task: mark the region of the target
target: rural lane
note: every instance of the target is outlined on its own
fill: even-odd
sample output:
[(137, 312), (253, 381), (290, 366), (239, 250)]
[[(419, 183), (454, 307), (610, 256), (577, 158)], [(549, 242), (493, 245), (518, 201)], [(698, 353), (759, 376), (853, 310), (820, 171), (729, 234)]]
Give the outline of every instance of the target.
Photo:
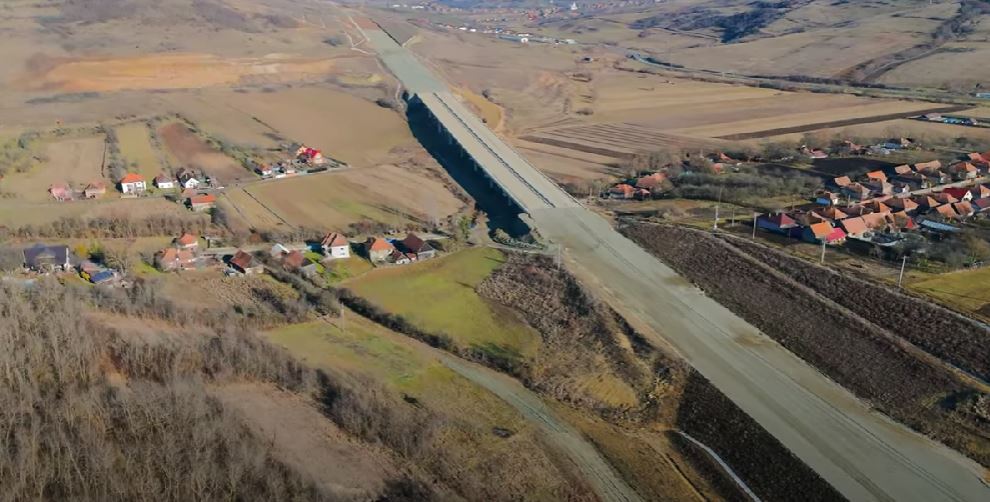
[(480, 152), (475, 160), (491, 179), (528, 213), (533, 227), (555, 244), (563, 247), (571, 268), (597, 289), (623, 314), (640, 319), (660, 335), (655, 344), (671, 346), (715, 386), (810, 467), (850, 500), (990, 501), (990, 488), (983, 479), (987, 474), (981, 466), (954, 451), (919, 434), (877, 412), (676, 274), (673, 270), (613, 229), (607, 221), (581, 206), (513, 150), (451, 95), (448, 86), (433, 75), (412, 53), (403, 48), (371, 22), (364, 20), (353, 25), (361, 30), (387, 66), (412, 94), (428, 98), (422, 101), (466, 152)]
[(558, 418), (537, 395), (515, 380), (492, 370), (446, 355), (441, 355), (441, 362), (456, 373), (491, 392), (518, 411), (528, 420), (538, 426), (544, 434), (542, 438), (552, 447), (562, 453), (575, 464), (583, 479), (591, 485), (600, 499), (606, 502), (633, 502), (642, 500), (638, 495), (600, 454), (595, 447), (584, 438), (581, 433)]

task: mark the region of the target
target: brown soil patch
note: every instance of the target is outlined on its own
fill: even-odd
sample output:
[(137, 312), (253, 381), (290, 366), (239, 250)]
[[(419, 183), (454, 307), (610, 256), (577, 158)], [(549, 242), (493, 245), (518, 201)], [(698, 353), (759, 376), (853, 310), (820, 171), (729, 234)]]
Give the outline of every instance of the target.
[(240, 179), (252, 179), (253, 175), (237, 162), (214, 149), (197, 136), (182, 123), (171, 123), (160, 128), (159, 132), (170, 154), (177, 160), (179, 165), (205, 171), (209, 176), (218, 178), (223, 182)]
[(272, 55), (259, 58), (245, 58), (227, 59), (208, 54), (182, 53), (110, 58), (64, 59), (35, 67), (33, 71), (17, 79), (18, 86), (30, 90), (77, 92), (94, 92), (130, 89), (171, 89), (234, 85), (277, 83), (319, 79), (331, 72), (334, 66), (333, 60), (290, 57), (279, 55)]

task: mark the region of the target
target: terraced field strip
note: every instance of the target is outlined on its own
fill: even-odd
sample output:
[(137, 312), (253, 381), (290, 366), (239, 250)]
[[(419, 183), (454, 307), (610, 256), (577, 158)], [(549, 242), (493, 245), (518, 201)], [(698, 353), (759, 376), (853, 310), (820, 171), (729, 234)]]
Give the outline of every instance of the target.
[(762, 130), (721, 136), (716, 139), (729, 140), (741, 140), (762, 138), (786, 134), (799, 133), (829, 128), (837, 128), (855, 125), (873, 123), (906, 118), (931, 113), (952, 113), (968, 109), (966, 105), (945, 106), (907, 112), (893, 113), (868, 117), (861, 117), (825, 122), (814, 123), (797, 126)]

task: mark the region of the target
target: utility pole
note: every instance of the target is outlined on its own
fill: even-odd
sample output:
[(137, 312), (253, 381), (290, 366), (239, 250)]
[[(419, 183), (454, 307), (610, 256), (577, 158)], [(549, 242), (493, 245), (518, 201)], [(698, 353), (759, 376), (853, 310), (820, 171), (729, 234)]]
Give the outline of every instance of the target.
[(907, 255), (902, 256), (902, 264), (900, 270), (897, 284), (898, 288), (901, 288), (906, 266)]
[(822, 238), (822, 247), (821, 252), (820, 263), (822, 264), (824, 263), (826, 248), (826, 242), (827, 238)]
[(718, 197), (718, 201), (716, 205), (714, 218), (713, 231), (718, 231), (719, 208), (720, 206), (722, 194), (722, 187), (720, 187)]
[(753, 215), (752, 237), (755, 241), (757, 225), (758, 213), (754, 212)]

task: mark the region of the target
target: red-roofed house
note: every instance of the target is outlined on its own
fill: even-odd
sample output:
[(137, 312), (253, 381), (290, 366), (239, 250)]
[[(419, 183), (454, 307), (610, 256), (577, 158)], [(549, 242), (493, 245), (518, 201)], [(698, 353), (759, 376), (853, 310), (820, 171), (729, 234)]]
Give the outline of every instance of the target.
[(127, 173), (119, 182), (121, 192), (125, 194), (133, 193), (134, 194), (144, 192), (146, 189), (146, 183), (144, 177), (135, 173)]
[(216, 205), (216, 197), (211, 194), (203, 194), (201, 195), (195, 195), (189, 198), (187, 202), (189, 207), (194, 211), (203, 211), (214, 208)]
[(68, 185), (64, 184), (52, 184), (49, 188), (49, 194), (56, 200), (61, 202), (72, 199), (72, 192)]
[(825, 208), (815, 211), (817, 214), (826, 219), (833, 220), (841, 220), (847, 218), (849, 215), (845, 213), (841, 210), (834, 206), (829, 207)]
[(191, 269), (195, 267), (196, 259), (194, 254), (191, 250), (172, 248), (166, 248), (156, 254), (155, 259), (157, 267), (163, 271), (174, 271)]
[(870, 198), (872, 194), (871, 189), (859, 183), (853, 183), (841, 189), (843, 193), (852, 200), (865, 200)]
[(395, 248), (392, 244), (383, 238), (373, 237), (366, 242), (365, 247), (367, 253), (370, 260), (374, 262), (385, 262)]
[(174, 243), (178, 248), (183, 249), (194, 249), (198, 248), (198, 237), (190, 233), (185, 233), (178, 237), (174, 239)]
[(282, 266), (288, 270), (296, 270), (301, 268), (307, 262), (304, 253), (299, 250), (292, 250), (284, 255), (282, 258)]
[(784, 213), (779, 213), (771, 215), (762, 215), (757, 218), (757, 226), (764, 230), (785, 235), (790, 235), (793, 229), (799, 228), (799, 225), (795, 219)]
[(990, 198), (981, 198), (973, 201), (972, 204), (974, 206), (974, 210), (978, 212), (983, 212), (990, 208)]
[(972, 190), (968, 189), (964, 187), (950, 187), (942, 190), (941, 193), (947, 194), (960, 201), (968, 201), (972, 199), (973, 195)]
[(904, 165), (897, 166), (894, 168), (894, 172), (899, 175), (903, 175), (912, 173), (913, 171), (912, 167), (906, 164)]
[(255, 260), (254, 256), (242, 250), (237, 250), (229, 262), (232, 267), (245, 274), (254, 274), (263, 272), (264, 268), (262, 264)]
[(328, 259), (338, 259), (349, 258), (350, 254), (350, 243), (343, 235), (337, 232), (330, 232), (322, 239), (321, 244), (324, 256)]
[(626, 183), (622, 183), (616, 185), (609, 190), (609, 194), (611, 198), (624, 199), (631, 199), (635, 197), (636, 189), (632, 186)]
[(952, 194), (944, 192), (940, 192), (930, 195), (940, 204), (949, 204), (954, 203), (959, 201)]
[(917, 225), (912, 217), (903, 212), (898, 212), (890, 215), (888, 219), (893, 230), (898, 231), (905, 231), (917, 229)]
[(804, 228), (803, 237), (806, 241), (813, 242), (824, 242), (828, 244), (840, 244), (846, 240), (846, 232), (840, 228), (834, 227), (828, 222), (825, 221), (813, 224)]

